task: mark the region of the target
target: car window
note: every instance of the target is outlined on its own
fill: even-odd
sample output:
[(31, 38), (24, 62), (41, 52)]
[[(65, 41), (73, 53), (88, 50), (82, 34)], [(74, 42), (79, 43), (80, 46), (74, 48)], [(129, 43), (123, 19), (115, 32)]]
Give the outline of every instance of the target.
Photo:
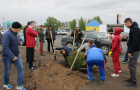
[(106, 38), (106, 37), (99, 33), (95, 32), (93, 34), (97, 36), (97, 37), (101, 39)]

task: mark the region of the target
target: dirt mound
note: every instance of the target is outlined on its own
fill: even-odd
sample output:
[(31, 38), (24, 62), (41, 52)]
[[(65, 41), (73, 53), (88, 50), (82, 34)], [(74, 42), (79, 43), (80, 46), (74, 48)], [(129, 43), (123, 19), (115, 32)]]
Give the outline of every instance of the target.
[(87, 79), (87, 74), (83, 74), (82, 72), (78, 71), (72, 71), (72, 75), (71, 73), (70, 76), (65, 75), (68, 73), (69, 69), (70, 68), (66, 68), (57, 63), (53, 62), (49, 62), (45, 64), (41, 67), (36, 70), (37, 71), (32, 72), (25, 76), (25, 83), (26, 81), (25, 85), (27, 89), (28, 90), (76, 90), (79, 86), (83, 86), (84, 84), (88, 82)]

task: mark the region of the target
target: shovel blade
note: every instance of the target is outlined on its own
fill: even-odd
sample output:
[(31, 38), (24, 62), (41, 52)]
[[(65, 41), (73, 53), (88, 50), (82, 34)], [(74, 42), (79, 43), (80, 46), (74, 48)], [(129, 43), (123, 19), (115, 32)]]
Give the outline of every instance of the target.
[(41, 67), (41, 61), (39, 59), (38, 66), (39, 67)]
[(54, 56), (55, 62), (56, 60), (56, 53)]

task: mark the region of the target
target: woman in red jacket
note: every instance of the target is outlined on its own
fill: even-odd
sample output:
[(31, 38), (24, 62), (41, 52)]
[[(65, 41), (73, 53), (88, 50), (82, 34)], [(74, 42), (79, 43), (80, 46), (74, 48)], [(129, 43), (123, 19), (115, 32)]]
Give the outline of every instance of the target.
[(112, 58), (113, 60), (114, 69), (115, 73), (110, 75), (113, 77), (119, 77), (119, 72), (121, 72), (121, 68), (120, 64), (119, 57), (121, 53), (121, 38), (120, 34), (122, 31), (122, 29), (118, 27), (117, 26), (114, 30), (114, 38), (112, 40), (112, 49), (109, 53), (109, 55), (110, 57), (113, 52)]

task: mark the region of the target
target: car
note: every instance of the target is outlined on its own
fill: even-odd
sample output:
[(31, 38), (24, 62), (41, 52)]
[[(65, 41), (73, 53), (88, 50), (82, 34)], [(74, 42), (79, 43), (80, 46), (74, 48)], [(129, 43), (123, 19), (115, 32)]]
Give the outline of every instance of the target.
[(22, 29), (21, 31), (19, 31), (17, 35), (18, 39), (18, 41), (19, 45), (23, 46), (25, 42), (24, 40), (24, 36), (23, 31)]
[[(99, 48), (103, 49), (103, 53), (106, 54), (110, 53), (109, 52), (109, 46), (111, 49), (111, 43), (110, 39), (107, 38), (101, 34), (97, 32), (83, 32), (83, 35), (82, 40), (86, 34), (87, 36), (84, 43), (88, 42), (89, 40), (93, 40), (95, 45)], [(61, 45), (64, 46), (70, 47), (71, 48), (73, 44), (73, 38), (69, 35), (64, 37), (63, 37), (61, 41)]]
[(2, 35), (9, 30), (1, 30), (1, 35)]
[(105, 32), (98, 32), (100, 33), (106, 37), (109, 38), (110, 34), (109, 34)]
[(67, 35), (68, 31), (66, 30), (58, 30), (57, 33), (57, 35)]
[(127, 32), (123, 32), (119, 35), (121, 35), (121, 38), (122, 40), (126, 40), (127, 42), (129, 34)]
[[(25, 40), (24, 42), (24, 37), (23, 30), (22, 30), (18, 32), (17, 36), (19, 45), (24, 46)], [(36, 44), (37, 40), (35, 37), (35, 42)]]

